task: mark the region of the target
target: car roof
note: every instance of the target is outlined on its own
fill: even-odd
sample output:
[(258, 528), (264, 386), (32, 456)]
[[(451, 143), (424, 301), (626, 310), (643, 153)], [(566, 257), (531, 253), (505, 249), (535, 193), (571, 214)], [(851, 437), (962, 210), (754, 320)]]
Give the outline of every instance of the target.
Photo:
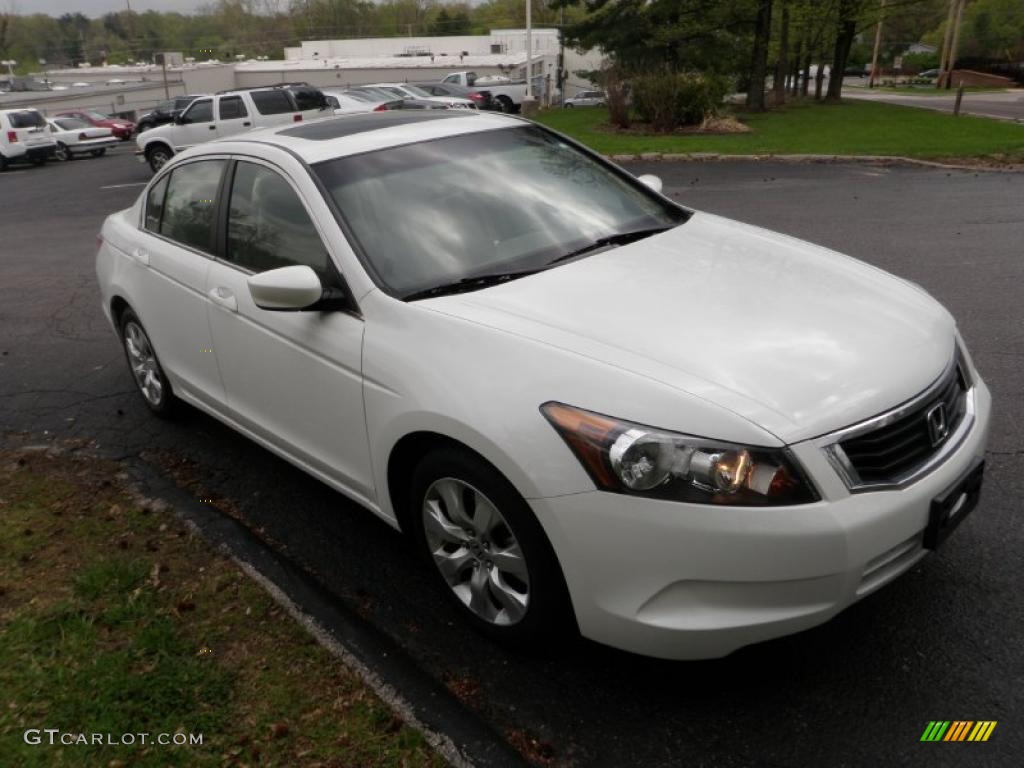
[(529, 124), (520, 118), (471, 110), (390, 110), (328, 117), (301, 123), (260, 129), (199, 145), (190, 151), (190, 155), (224, 152), (224, 144), (258, 143), (279, 146), (296, 154), (306, 162), (311, 164), (331, 159), (435, 139), (486, 131), (512, 128)]

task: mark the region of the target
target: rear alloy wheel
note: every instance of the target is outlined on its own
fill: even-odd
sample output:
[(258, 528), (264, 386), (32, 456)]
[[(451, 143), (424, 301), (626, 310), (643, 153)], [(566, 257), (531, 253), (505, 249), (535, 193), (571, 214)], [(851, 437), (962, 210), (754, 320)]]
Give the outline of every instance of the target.
[(125, 310), (121, 320), (121, 335), (128, 363), (137, 386), (150, 410), (161, 416), (171, 415), (177, 401), (170, 384), (160, 365), (150, 340), (137, 317), (132, 310)]
[(514, 109), (514, 104), (507, 96), (499, 95), (494, 100), (499, 110), (504, 113), (511, 113)]
[(96, 149), (90, 150), (90, 154), (94, 157), (100, 157), (105, 156), (106, 148), (100, 148)]
[(61, 161), (68, 161), (73, 159), (73, 155), (67, 146), (67, 145), (62, 142), (58, 142), (55, 152), (56, 158)]
[(150, 166), (154, 173), (158, 172), (172, 157), (171, 151), (165, 145), (158, 145), (147, 149), (146, 156)]
[(479, 630), (499, 640), (521, 646), (538, 647), (560, 639), (573, 624), (572, 611), (558, 563), (540, 524), (525, 501), (498, 471), (468, 450), (453, 447), (434, 451), (423, 459), (414, 472), (412, 488), (415, 507), (410, 513), (414, 537), (447, 595)]

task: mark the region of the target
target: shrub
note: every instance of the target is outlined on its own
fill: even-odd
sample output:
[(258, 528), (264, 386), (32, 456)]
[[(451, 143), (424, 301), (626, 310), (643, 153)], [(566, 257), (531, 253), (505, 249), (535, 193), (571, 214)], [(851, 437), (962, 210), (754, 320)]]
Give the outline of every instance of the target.
[(633, 105), (641, 119), (656, 130), (668, 132), (687, 125), (698, 125), (717, 114), (728, 89), (728, 81), (721, 77), (692, 72), (680, 73), (665, 72), (638, 76), (632, 79)]

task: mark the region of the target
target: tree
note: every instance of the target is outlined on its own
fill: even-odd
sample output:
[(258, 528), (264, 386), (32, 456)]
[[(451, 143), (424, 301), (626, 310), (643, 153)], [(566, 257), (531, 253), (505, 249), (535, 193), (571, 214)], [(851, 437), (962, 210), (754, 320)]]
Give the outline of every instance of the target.
[(771, 21), (773, 0), (759, 0), (755, 25), (752, 49), (752, 57), (749, 73), (746, 103), (748, 109), (762, 111), (766, 108), (764, 90), (767, 73), (767, 61), (771, 32)]

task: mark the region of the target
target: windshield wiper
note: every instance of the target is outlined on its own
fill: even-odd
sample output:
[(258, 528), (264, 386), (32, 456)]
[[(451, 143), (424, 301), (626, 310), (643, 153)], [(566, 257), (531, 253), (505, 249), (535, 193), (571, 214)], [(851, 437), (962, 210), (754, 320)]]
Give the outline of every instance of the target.
[(599, 238), (584, 246), (562, 255), (550, 261), (549, 265), (560, 263), (592, 251), (612, 245), (623, 245), (664, 232), (674, 227), (670, 226), (662, 226), (617, 233)]
[(492, 273), (468, 277), (455, 281), (412, 292), (402, 297), (406, 301), (467, 292), (494, 285), (503, 283), (543, 271), (544, 268)]

